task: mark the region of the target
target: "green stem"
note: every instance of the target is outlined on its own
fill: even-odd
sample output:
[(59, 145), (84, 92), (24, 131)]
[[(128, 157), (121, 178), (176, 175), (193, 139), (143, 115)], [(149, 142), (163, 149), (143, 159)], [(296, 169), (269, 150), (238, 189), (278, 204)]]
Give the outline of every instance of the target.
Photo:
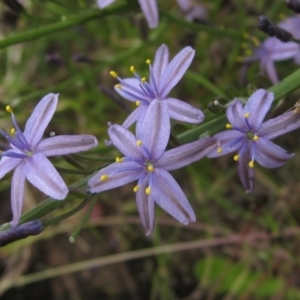
[(79, 211), (89, 202), (91, 198), (91, 194), (89, 194), (79, 205), (70, 211), (57, 217), (43, 221), (43, 224), (45, 227), (50, 225), (55, 224), (59, 222), (72, 216)]
[(98, 19), (112, 15), (120, 14), (129, 11), (130, 7), (126, 5), (125, 5), (114, 8), (115, 9), (96, 10), (86, 13), (84, 13), (78, 16), (62, 16), (62, 20), (56, 23), (39, 28), (17, 33), (5, 38), (0, 41), (0, 49), (5, 48), (17, 44), (44, 37), (51, 34), (67, 29), (75, 25), (84, 23), (93, 20)]

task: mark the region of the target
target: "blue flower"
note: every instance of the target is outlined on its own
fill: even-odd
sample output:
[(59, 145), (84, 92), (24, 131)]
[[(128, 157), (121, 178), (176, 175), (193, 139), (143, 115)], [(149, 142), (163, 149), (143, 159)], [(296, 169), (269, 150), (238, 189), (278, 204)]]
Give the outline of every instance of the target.
[(117, 78), (120, 83), (115, 86), (115, 89), (121, 96), (130, 101), (135, 102), (138, 107), (131, 113), (125, 121), (122, 126), (128, 128), (135, 122), (137, 122), (137, 132), (151, 102), (155, 100), (161, 101), (167, 103), (167, 115), (171, 118), (180, 121), (196, 124), (201, 122), (205, 119), (202, 111), (180, 100), (173, 98), (167, 96), (171, 90), (178, 82), (182, 77), (191, 63), (194, 56), (195, 52), (191, 47), (186, 47), (182, 50), (169, 63), (169, 52), (167, 46), (163, 44), (157, 49), (154, 62), (152, 67), (150, 60), (147, 60), (150, 70), (149, 83), (145, 78), (141, 78), (136, 72), (133, 66), (129, 69), (134, 73), (135, 78), (122, 79), (112, 70), (111, 75)]
[(227, 117), (230, 123), (225, 126), (230, 130), (216, 134), (214, 137), (218, 139), (218, 147), (207, 156), (210, 157), (218, 157), (230, 153), (235, 152), (234, 160), (238, 162), (238, 174), (243, 185), (247, 192), (252, 192), (254, 187), (254, 161), (256, 161), (262, 166), (268, 168), (276, 168), (283, 165), (289, 159), (294, 155), (289, 154), (283, 149), (272, 142), (270, 140), (300, 127), (300, 118), (298, 114), (291, 111), (285, 113), (275, 118), (269, 120), (263, 123), (264, 118), (270, 108), (274, 98), (274, 95), (262, 89), (259, 89), (251, 95), (244, 107), (241, 101), (237, 100), (227, 108)]
[(181, 223), (186, 224), (195, 220), (195, 215), (186, 197), (180, 187), (168, 171), (177, 169), (187, 165), (203, 157), (213, 150), (216, 146), (216, 139), (212, 138), (207, 138), (166, 151), (165, 150), (169, 139), (170, 129), (170, 124), (168, 114), (168, 106), (165, 101), (153, 100), (148, 107), (147, 113), (145, 114), (140, 133), (135, 136), (125, 128), (119, 125), (114, 125), (109, 128), (108, 132), (112, 142), (122, 153), (125, 157), (117, 158), (116, 162), (102, 169), (87, 182), (92, 193), (97, 193), (127, 184), (136, 180), (138, 181), (135, 187), (137, 207), (147, 234), (149, 234), (153, 231), (154, 223), (154, 204), (156, 203)]
[(61, 177), (51, 163), (46, 157), (62, 155), (84, 151), (94, 148), (97, 144), (96, 137), (89, 135), (77, 135), (73, 136), (65, 135), (58, 136), (42, 139), (44, 132), (54, 113), (58, 100), (58, 95), (52, 94), (48, 94), (41, 100), (35, 108), (31, 116), (26, 123), (24, 132), (21, 131), (17, 123), (11, 108), (7, 106), (7, 111), (11, 114), (13, 123), (15, 127), (12, 131), (12, 135), (8, 135), (5, 131), (0, 130), (0, 134), (4, 136), (10, 144), (11, 149), (1, 152), (0, 171), (0, 179), (7, 173), (14, 169), (11, 190), (11, 202), (13, 215), (12, 226), (17, 226), (22, 212), (23, 199), (24, 195), (25, 178), (32, 184), (44, 193), (52, 198), (60, 200), (65, 198), (68, 193), (68, 188)]

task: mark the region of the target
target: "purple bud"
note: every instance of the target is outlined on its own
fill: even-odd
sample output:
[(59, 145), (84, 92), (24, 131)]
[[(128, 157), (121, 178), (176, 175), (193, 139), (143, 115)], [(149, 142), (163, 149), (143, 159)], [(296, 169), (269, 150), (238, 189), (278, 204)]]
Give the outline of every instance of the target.
[(291, 40), (292, 36), (292, 34), (285, 30), (277, 26), (266, 17), (264, 16), (260, 16), (259, 18), (258, 27), (259, 29), (270, 36), (274, 36), (278, 39), (283, 42), (287, 42)]
[(5, 231), (0, 232), (0, 247), (21, 239), (25, 238), (29, 236), (36, 235), (40, 233), (44, 230), (44, 226), (43, 226), (41, 221), (37, 219), (23, 224), (19, 226), (15, 227), (12, 228)]
[(300, 13), (300, 2), (297, 0), (286, 0), (286, 4), (287, 8), (290, 8), (288, 9), (292, 10), (297, 13)]

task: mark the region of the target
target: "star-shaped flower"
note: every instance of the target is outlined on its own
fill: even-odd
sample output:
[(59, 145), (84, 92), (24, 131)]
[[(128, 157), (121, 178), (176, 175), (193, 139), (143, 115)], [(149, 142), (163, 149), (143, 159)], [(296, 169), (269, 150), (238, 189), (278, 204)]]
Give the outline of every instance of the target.
[[(142, 11), (147, 21), (149, 28), (154, 28), (158, 26), (159, 17), (158, 14), (158, 10), (156, 0), (138, 0), (139, 3)], [(97, 0), (97, 4), (100, 9), (102, 9), (112, 4), (116, 0)]]
[[(296, 64), (300, 64), (300, 44), (291, 41), (289, 42), (283, 42), (279, 40), (275, 37), (270, 37), (256, 47), (253, 51), (253, 55), (247, 57), (242, 61), (249, 62), (260, 61), (260, 68), (261, 74), (266, 74), (272, 83), (275, 84), (280, 81), (279, 80), (275, 66), (275, 61), (281, 61), (289, 59), (293, 59)], [(297, 16), (294, 17), (291, 17), (279, 23), (278, 26), (286, 30), (292, 34), (295, 38), (300, 39), (300, 18)]]
[(10, 142), (11, 149), (1, 152), (0, 171), (0, 179), (7, 173), (14, 169), (11, 190), (11, 202), (13, 215), (12, 226), (17, 226), (22, 212), (24, 192), (25, 178), (32, 184), (44, 193), (52, 198), (60, 200), (65, 198), (68, 193), (68, 188), (61, 177), (51, 163), (46, 157), (64, 155), (88, 150), (97, 146), (97, 141), (95, 137), (90, 135), (63, 135), (42, 139), (44, 132), (54, 113), (58, 100), (58, 95), (52, 94), (48, 94), (38, 103), (26, 124), (24, 132), (21, 131), (17, 123), (11, 108), (7, 106), (7, 110), (12, 116), (12, 120), (15, 127), (10, 135), (0, 129), (0, 133)]
[(275, 118), (269, 120), (263, 123), (264, 118), (270, 108), (274, 98), (274, 94), (261, 89), (259, 89), (251, 95), (244, 107), (241, 101), (237, 100), (227, 108), (226, 114), (230, 123), (225, 126), (230, 130), (216, 134), (214, 137), (218, 139), (219, 146), (207, 156), (210, 157), (218, 157), (230, 153), (235, 152), (234, 160), (238, 162), (238, 174), (243, 185), (247, 192), (252, 192), (254, 187), (254, 161), (256, 161), (262, 166), (268, 168), (276, 168), (283, 165), (289, 159), (294, 155), (289, 154), (283, 149), (272, 142), (270, 140), (300, 127), (300, 115), (292, 111), (287, 112)]
[(177, 169), (187, 165), (203, 157), (213, 150), (216, 146), (216, 140), (213, 138), (207, 138), (166, 151), (165, 150), (169, 139), (170, 127), (167, 102), (158, 100), (153, 100), (150, 104), (144, 118), (139, 135), (135, 136), (125, 128), (119, 125), (114, 125), (109, 128), (108, 133), (114, 146), (118, 148), (125, 157), (117, 158), (116, 162), (107, 167), (102, 169), (88, 181), (91, 193), (97, 193), (117, 187), (138, 180), (138, 182), (134, 189), (136, 193), (136, 200), (139, 213), (147, 234), (149, 234), (153, 231), (154, 223), (154, 204), (156, 203), (181, 223), (186, 224), (195, 220), (195, 215), (186, 197), (180, 187), (168, 171)]
[(152, 67), (150, 60), (147, 60), (150, 70), (149, 83), (145, 78), (141, 78), (136, 72), (133, 66), (129, 69), (134, 73), (135, 78), (130, 78), (122, 79), (112, 70), (111, 75), (117, 78), (120, 83), (115, 86), (115, 89), (121, 96), (130, 101), (135, 102), (138, 107), (128, 116), (122, 126), (128, 128), (135, 122), (137, 122), (137, 132), (151, 102), (157, 100), (166, 103), (169, 117), (179, 121), (197, 124), (205, 120), (202, 111), (178, 99), (168, 97), (169, 93), (182, 77), (191, 63), (194, 56), (195, 52), (191, 47), (186, 47), (182, 50), (169, 62), (169, 52), (167, 46), (163, 44), (157, 49), (154, 62)]

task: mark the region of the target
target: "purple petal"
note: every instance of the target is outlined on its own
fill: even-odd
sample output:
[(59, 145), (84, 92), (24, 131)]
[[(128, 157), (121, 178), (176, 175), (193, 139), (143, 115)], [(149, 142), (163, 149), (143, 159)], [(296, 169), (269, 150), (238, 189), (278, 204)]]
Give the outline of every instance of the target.
[(33, 111), (25, 126), (24, 134), (27, 139), (30, 146), (34, 149), (37, 144), (41, 139), (46, 128), (52, 118), (56, 108), (58, 100), (58, 94), (52, 94), (52, 93), (45, 96), (37, 105)]
[(11, 193), (11, 204), (13, 216), (13, 219), (10, 226), (15, 227), (18, 225), (22, 212), (24, 194), (25, 178), (24, 171), (24, 167), (25, 163), (23, 161), (15, 170), (12, 178)]
[(246, 190), (246, 193), (250, 193), (253, 191), (254, 185), (254, 168), (249, 167), (249, 163), (252, 159), (252, 144), (250, 141), (249, 143), (245, 143), (241, 150), (239, 152), (238, 167), (238, 171), (239, 177), (243, 186)]
[[(162, 75), (165, 69), (168, 64), (169, 60), (169, 54), (168, 47), (164, 44), (162, 44), (157, 50), (155, 56), (153, 64), (153, 74), (157, 85), (160, 80)], [(150, 83), (153, 84), (153, 83), (150, 77)]]
[(141, 136), (142, 133), (140, 132), (142, 127), (142, 124), (144, 120), (145, 115), (149, 107), (149, 105), (142, 105), (140, 110), (140, 114), (137, 120), (136, 125), (136, 136)]
[(268, 56), (271, 60), (276, 61), (286, 60), (294, 57), (299, 51), (299, 44), (298, 44), (294, 42), (283, 42), (274, 37), (271, 37), (266, 40), (263, 45), (267, 50)]
[(244, 111), (242, 103), (237, 99), (235, 99), (233, 103), (227, 108), (226, 113), (228, 120), (230, 123), (234, 128), (238, 128), (242, 130), (248, 131), (248, 129), (246, 125), (245, 124)]
[(158, 10), (156, 0), (138, 0), (139, 3), (142, 11), (147, 21), (149, 28), (154, 28), (158, 26)]
[(59, 136), (55, 136), (43, 140), (38, 144), (35, 151), (41, 153), (45, 156), (56, 156), (69, 154), (73, 153), (77, 153), (82, 151), (86, 151), (93, 148), (97, 146), (98, 143), (96, 138), (91, 135), (63, 135)]
[(244, 113), (249, 113), (248, 121), (251, 126), (253, 131), (255, 131), (259, 129), (262, 123), (265, 116), (269, 110), (274, 99), (274, 94), (262, 89), (259, 89), (252, 94), (245, 105), (244, 109)]
[(176, 148), (165, 152), (161, 159), (157, 162), (156, 167), (166, 170), (174, 170), (190, 164), (202, 158), (211, 152), (217, 145), (217, 140), (214, 138), (205, 138)]
[(187, 47), (186, 47), (177, 54), (172, 60), (166, 68), (161, 77), (161, 80), (159, 84), (159, 90), (161, 99), (164, 99), (168, 94), (171, 90), (178, 82), (182, 77), (191, 63), (195, 54), (195, 51), (189, 46)]
[(262, 74), (266, 74), (272, 83), (273, 84), (275, 84), (279, 82), (279, 80), (275, 66), (274, 61), (273, 61), (269, 58), (264, 59), (266, 60), (261, 60), (261, 61), (260, 65)]
[(149, 176), (145, 176), (145, 178), (139, 182), (139, 189), (136, 194), (136, 202), (139, 214), (143, 225), (146, 231), (146, 235), (150, 235), (153, 231), (155, 219), (154, 205), (155, 203), (152, 198), (147, 195), (145, 191), (148, 186), (149, 182)]
[[(217, 134), (213, 137), (218, 140), (218, 148), (216, 148), (210, 153), (209, 153), (207, 157), (211, 158), (218, 157), (225, 155), (229, 153), (236, 152), (242, 147), (245, 142), (245, 134), (235, 130), (229, 130)], [(220, 148), (221, 146), (221, 151), (218, 152), (218, 151), (219, 146)]]
[(299, 128), (300, 126), (300, 117), (298, 113), (294, 111), (289, 111), (275, 118), (270, 119), (262, 124), (262, 125), (260, 129), (257, 133), (259, 137), (263, 137), (267, 139), (273, 139), (288, 132), (292, 131)]
[(112, 4), (115, 0), (97, 0), (97, 4), (100, 9), (102, 9)]
[(300, 39), (300, 33), (298, 29), (300, 28), (300, 19), (298, 15), (296, 15), (285, 19), (282, 22), (278, 23), (278, 26), (288, 31), (293, 34), (293, 35), (296, 39)]
[[(114, 163), (105, 168), (101, 169), (98, 173), (89, 179), (88, 183), (91, 193), (97, 193), (118, 187), (134, 181), (141, 177), (145, 173), (144, 169), (141, 165), (134, 161), (124, 161), (122, 162)], [(101, 180), (100, 177), (107, 174), (108, 178), (105, 180)]]
[(148, 107), (147, 105), (140, 105), (129, 115), (123, 123), (122, 126), (127, 129), (138, 120), (141, 120), (143, 118), (146, 111)]
[(122, 80), (120, 84), (122, 88), (119, 88), (117, 84), (114, 89), (119, 95), (128, 100), (134, 102), (139, 101), (137, 100), (143, 101), (148, 103), (152, 100), (141, 88), (141, 81), (135, 78), (127, 78)]
[(160, 158), (163, 154), (167, 145), (169, 139), (170, 131), (170, 122), (167, 103), (164, 101), (158, 100), (154, 100), (150, 104), (146, 113), (142, 124), (139, 138), (142, 142), (144, 146), (148, 149), (151, 155), (151, 159), (156, 160)]
[(165, 99), (168, 105), (170, 118), (180, 121), (189, 123), (196, 124), (203, 122), (204, 118), (204, 115), (200, 109), (195, 108), (192, 106), (180, 100), (172, 98), (168, 98), (166, 99)]
[(171, 215), (180, 222), (186, 225), (190, 222), (194, 222), (196, 219), (194, 212), (182, 190), (178, 184), (174, 179), (168, 172), (161, 169), (155, 169), (153, 176), (153, 180), (152, 191), (149, 197), (154, 200), (159, 206)]
[(29, 182), (44, 193), (49, 196), (55, 199), (60, 200), (64, 199), (68, 193), (68, 189), (66, 185), (57, 171), (50, 162), (44, 155), (40, 153), (36, 153), (29, 158), (26, 163), (24, 169), (24, 173)]
[(128, 130), (121, 126), (116, 124), (116, 125), (111, 126), (108, 131), (108, 133), (115, 147), (118, 148), (121, 153), (126, 157), (139, 158), (143, 160), (148, 157), (147, 153), (144, 151), (143, 147), (137, 145), (137, 140), (135, 136), (130, 132)]
[(0, 161), (0, 179), (3, 177), (9, 172), (18, 166), (22, 161), (22, 159), (6, 157), (3, 156)]
[(276, 168), (281, 166), (289, 159), (295, 155), (293, 154), (288, 154), (287, 151), (276, 145), (267, 139), (263, 138), (261, 138), (256, 141), (256, 149), (255, 160), (262, 166), (268, 168)]

